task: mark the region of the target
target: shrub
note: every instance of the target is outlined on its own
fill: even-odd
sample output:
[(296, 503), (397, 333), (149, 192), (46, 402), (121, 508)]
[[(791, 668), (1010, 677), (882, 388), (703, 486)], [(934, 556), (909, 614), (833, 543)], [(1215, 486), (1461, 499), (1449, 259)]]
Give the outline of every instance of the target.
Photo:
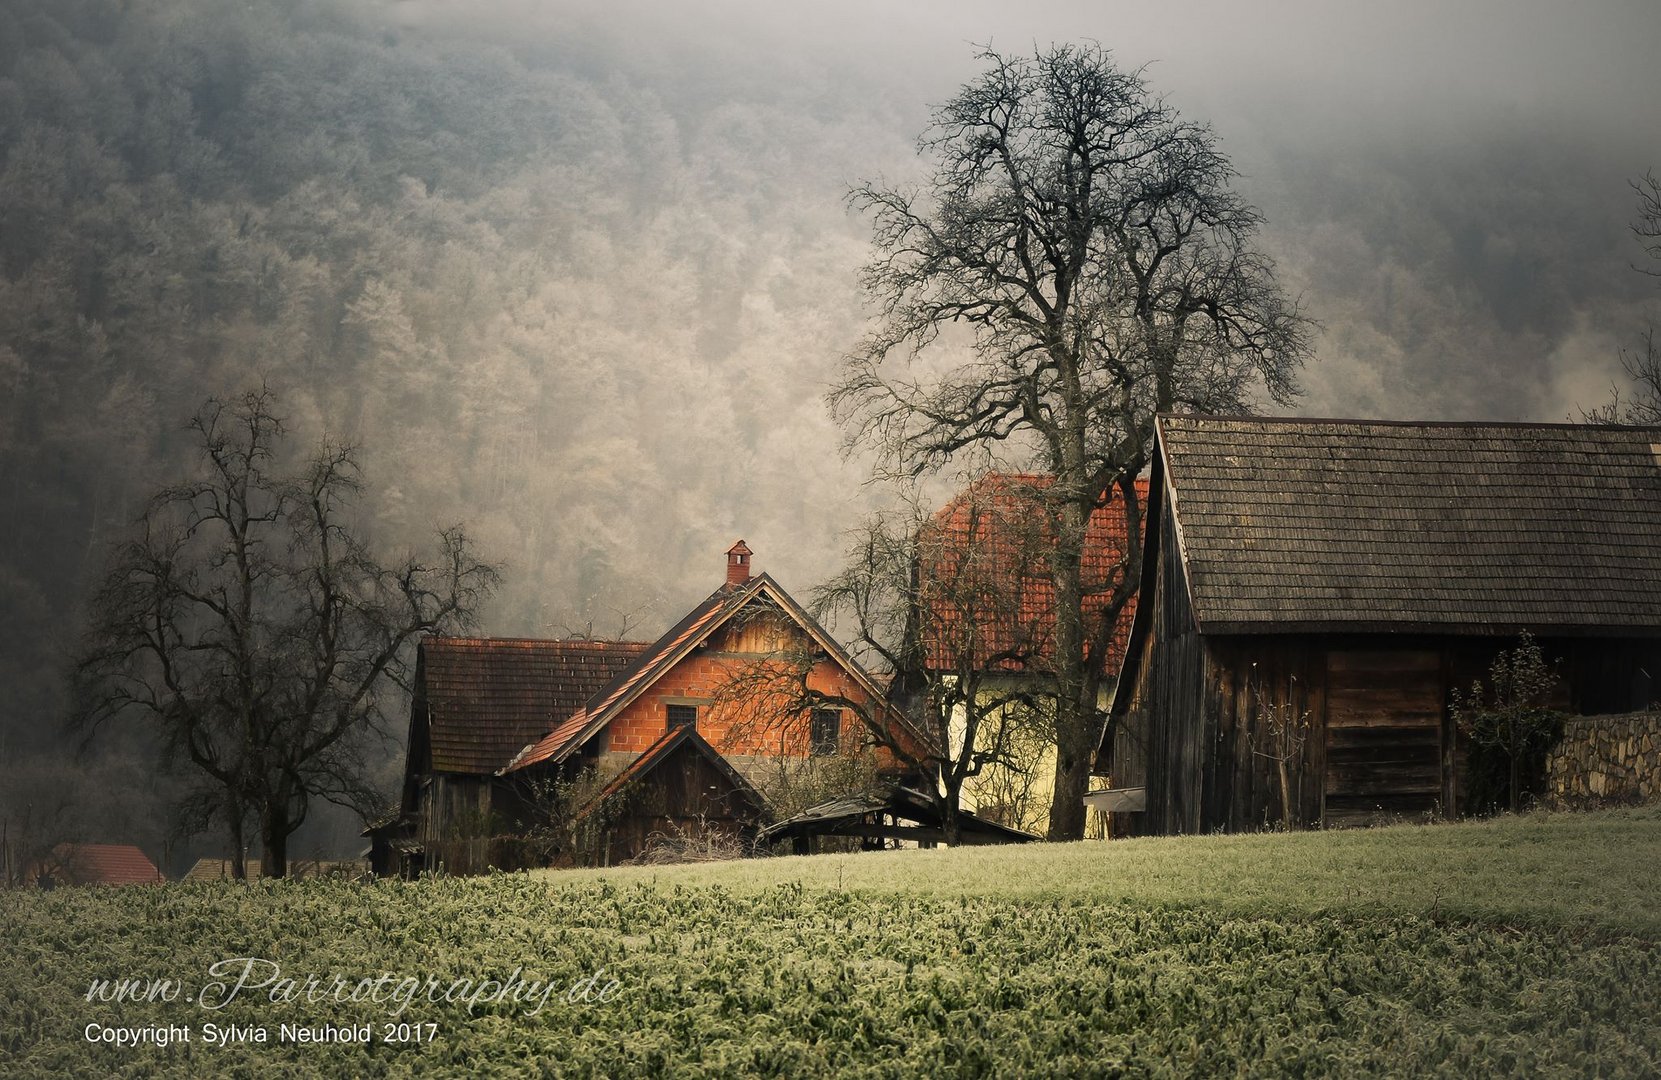
[(1492, 663), (1487, 687), (1478, 679), (1467, 694), (1454, 690), (1451, 714), (1469, 746), (1466, 810), (1484, 814), (1504, 808), (1516, 813), (1527, 798), (1537, 797), (1545, 788), (1545, 758), (1562, 736), (1564, 716), (1548, 704), (1559, 680), (1533, 638), (1524, 631), (1516, 648), (1501, 652)]

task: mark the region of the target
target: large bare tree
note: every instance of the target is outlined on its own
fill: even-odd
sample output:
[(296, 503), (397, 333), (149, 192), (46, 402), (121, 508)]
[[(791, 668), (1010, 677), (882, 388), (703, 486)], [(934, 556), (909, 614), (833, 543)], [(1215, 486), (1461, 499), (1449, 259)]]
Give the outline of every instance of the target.
[(293, 476), (281, 472), (285, 430), (263, 388), (229, 403), (210, 399), (190, 423), (201, 454), (197, 477), (153, 496), (131, 539), (120, 546), (92, 603), (86, 650), (77, 669), (79, 720), (91, 730), (115, 721), (147, 722), (158, 731), (171, 760), (188, 762), (197, 783), (188, 801), (201, 813), (224, 824), (230, 836), (235, 877), (244, 877), (243, 852), (251, 826), (263, 841), (263, 876), (285, 876), (288, 840), (318, 798), (366, 809), (376, 796), (366, 777), (365, 754), (388, 730), (388, 713), (399, 702), (415, 637), (470, 625), (477, 606), (498, 582), (496, 569), (476, 559), (460, 527), (444, 530), (430, 563), (411, 557), (385, 565), (369, 552), (353, 523), (360, 480), (354, 448), (326, 444)]
[[(1661, 424), (1661, 344), (1656, 341), (1656, 329), (1652, 321), (1641, 336), (1639, 348), (1621, 351), (1622, 366), (1633, 387), (1624, 397), (1618, 388), (1613, 391), (1609, 403), (1582, 414), (1588, 421), (1598, 423)], [(1631, 184), (1638, 201), (1638, 217), (1630, 227), (1643, 248), (1650, 263), (1633, 265), (1639, 272), (1652, 277), (1661, 277), (1661, 180), (1652, 172)]]
[(1089, 765), (1101, 734), (1099, 694), (1112, 626), (1134, 593), (1141, 551), (1133, 542), (1098, 617), (1087, 620), (1081, 565), (1089, 515), (1117, 489), (1132, 538), (1142, 529), (1134, 478), (1147, 466), (1155, 416), (1161, 411), (1247, 412), (1262, 393), (1280, 403), (1296, 395), (1295, 373), (1309, 352), (1310, 323), (1277, 285), (1271, 261), (1251, 246), (1261, 217), (1230, 188), (1235, 174), (1210, 128), (1186, 121), (1149, 91), (1139, 72), (1121, 70), (1100, 47), (1061, 45), (1023, 57), (982, 52), (987, 69), (938, 110), (919, 147), (936, 162), (932, 179), (918, 191), (865, 183), (850, 193), (851, 204), (873, 217), (876, 254), (862, 278), (878, 312), (875, 329), (851, 357), (830, 399), (855, 448), (879, 447), (885, 467), (911, 477), (939, 469), (966, 449), (993, 447), (1055, 477), (1041, 500), (1054, 540), (1049, 569), (1055, 591), (1054, 706), (1058, 750), (1049, 835), (1056, 840), (1082, 837)]

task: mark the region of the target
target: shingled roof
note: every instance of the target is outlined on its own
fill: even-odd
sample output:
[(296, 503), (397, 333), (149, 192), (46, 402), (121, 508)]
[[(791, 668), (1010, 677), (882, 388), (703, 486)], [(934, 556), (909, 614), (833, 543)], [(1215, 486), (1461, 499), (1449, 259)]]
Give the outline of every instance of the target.
[(1509, 633), (1521, 628), (1579, 633), (1618, 629), (1661, 633), (1661, 428), (1522, 424), (1187, 417), (1163, 417), (1159, 423), (1160, 467), (1168, 479), (1194, 611), (1203, 632), (1394, 631)]
[[(961, 563), (966, 552), (993, 577), (990, 581), (969, 581), (956, 609), (983, 609), (974, 653), (984, 662), (1005, 670), (1049, 666), (1054, 646), (1054, 588), (1045, 551), (1054, 542), (1038, 501), (1054, 480), (1050, 475), (988, 472), (945, 505), (928, 522), (933, 535), (919, 538), (925, 576), (938, 580), (974, 578), (978, 568)], [(1084, 612), (1088, 621), (1104, 611), (1119, 578), (1126, 549), (1124, 511), (1118, 497), (1094, 510), (1088, 523), (1083, 556)], [(937, 671), (953, 668), (958, 651), (957, 611), (947, 597), (953, 586), (942, 584), (926, 634), (929, 662)], [(1107, 670), (1117, 670), (1135, 611), (1134, 596), (1122, 610), (1109, 647)], [(1144, 478), (1134, 482), (1140, 500), (1145, 507), (1149, 482)]]
[(648, 647), (645, 643), (578, 640), (553, 641), (529, 639), (425, 638), (420, 647), (421, 680), (429, 723), (433, 771), (480, 774), (494, 774), (528, 743), (538, 740), (635, 661)]

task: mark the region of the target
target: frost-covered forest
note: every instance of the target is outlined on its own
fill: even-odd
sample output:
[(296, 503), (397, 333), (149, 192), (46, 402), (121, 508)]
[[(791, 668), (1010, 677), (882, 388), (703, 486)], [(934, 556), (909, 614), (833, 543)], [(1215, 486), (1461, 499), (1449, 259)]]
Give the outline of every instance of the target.
[[(509, 577), (487, 625), (495, 633), (653, 633), (719, 580), (721, 553), (736, 535), (820, 533), (819, 557), (836, 546), (837, 518), (857, 496), (858, 469), (841, 464), (818, 391), (857, 326), (857, 232), (842, 220), (837, 176), (856, 149), (852, 123), (738, 95), (693, 111), (560, 53), (517, 56), (492, 43), (401, 35), (332, 4), (19, 0), (0, 7), (0, 468), (8, 507), (0, 551), (0, 673), (12, 717), (55, 718), (63, 657), (73, 647), (84, 586), (149, 489), (174, 478), (190, 446), (181, 426), (203, 397), (269, 381), (301, 442), (329, 431), (364, 445), (374, 542), (394, 547), (462, 518)], [(7, 720), (5, 750), (24, 757), (55, 742), (51, 724)], [(771, 146), (781, 120), (792, 132), (788, 156)], [(806, 569), (775, 546), (767, 566)], [(804, 500), (804, 491), (833, 491), (836, 505)], [(683, 580), (659, 568), (693, 566)]]

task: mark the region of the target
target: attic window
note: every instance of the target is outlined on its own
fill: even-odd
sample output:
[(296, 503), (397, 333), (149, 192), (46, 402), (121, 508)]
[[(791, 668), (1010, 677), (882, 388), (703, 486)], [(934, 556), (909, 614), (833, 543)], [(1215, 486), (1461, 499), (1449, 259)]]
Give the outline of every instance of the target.
[(697, 707), (692, 705), (676, 704), (666, 705), (667, 713), (667, 728), (671, 730), (681, 727), (695, 727), (697, 712)]
[(840, 741), (841, 713), (838, 709), (821, 708), (812, 710), (810, 737), (811, 753), (815, 756), (828, 756), (838, 753)]

